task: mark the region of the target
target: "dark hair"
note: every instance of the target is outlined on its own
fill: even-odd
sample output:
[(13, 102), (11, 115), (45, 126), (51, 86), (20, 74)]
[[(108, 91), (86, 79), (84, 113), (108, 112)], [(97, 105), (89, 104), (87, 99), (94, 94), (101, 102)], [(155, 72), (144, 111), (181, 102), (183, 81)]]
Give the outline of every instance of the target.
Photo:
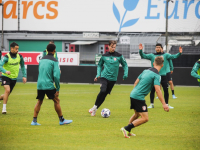
[(118, 44), (117, 43), (117, 41), (111, 40), (113, 41), (109, 41), (109, 46), (112, 45)]
[(54, 41), (52, 40), (48, 43), (50, 44), (54, 44)]
[(10, 44), (10, 47), (14, 48), (16, 46), (20, 46), (16, 43), (14, 42)]
[(47, 51), (49, 52), (53, 52), (56, 48), (57, 47), (53, 44), (48, 44), (47, 47)]
[(163, 48), (162, 45), (163, 44), (157, 43), (156, 46), (161, 46), (159, 47)]
[(154, 61), (156, 65), (161, 66), (163, 64), (164, 60), (163, 56), (157, 56)]

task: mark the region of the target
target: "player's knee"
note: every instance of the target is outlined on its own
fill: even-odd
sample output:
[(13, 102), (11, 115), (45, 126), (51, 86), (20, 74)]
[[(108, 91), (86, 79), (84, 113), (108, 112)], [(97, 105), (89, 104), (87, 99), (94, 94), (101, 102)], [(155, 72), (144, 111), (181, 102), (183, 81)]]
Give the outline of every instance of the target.
[(145, 123), (149, 121), (149, 118), (147, 117), (145, 117), (144, 120)]
[(169, 81), (170, 86), (172, 83), (172, 81)]
[(106, 90), (106, 88), (101, 88), (101, 92), (100, 90), (101, 93), (106, 93), (107, 88)]
[(5, 89), (5, 93), (10, 94), (10, 89)]

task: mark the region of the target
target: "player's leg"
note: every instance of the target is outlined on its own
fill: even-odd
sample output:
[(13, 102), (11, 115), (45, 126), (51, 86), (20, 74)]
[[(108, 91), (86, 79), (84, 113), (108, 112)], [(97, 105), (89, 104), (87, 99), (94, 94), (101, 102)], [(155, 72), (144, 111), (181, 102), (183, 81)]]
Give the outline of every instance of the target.
[[(36, 118), (37, 118), (38, 115), (42, 104), (43, 102), (43, 100), (39, 100), (38, 98), (38, 101), (35, 106), (34, 109), (34, 113), (33, 117)], [(37, 121), (36, 120), (36, 122), (37, 122)]]
[(56, 93), (56, 89), (52, 90), (46, 90), (46, 94), (48, 97), (48, 98), (53, 100), (54, 102), (54, 107), (56, 112), (57, 112), (59, 119), (59, 123), (60, 125), (69, 124), (73, 121), (72, 120), (68, 120), (64, 119), (61, 108), (60, 103), (60, 99), (58, 98), (58, 94)]
[(171, 72), (169, 72), (166, 74), (168, 82), (170, 86), (170, 88), (172, 92), (172, 98), (175, 99), (177, 98), (174, 93), (174, 87), (172, 79)]
[(129, 120), (129, 124), (133, 123), (132, 122), (140, 117), (139, 113), (135, 110), (134, 109), (135, 112), (131, 117)]
[(155, 88), (153, 87), (150, 94), (150, 103), (151, 103), (149, 107), (147, 108), (154, 108), (154, 104), (155, 92)]
[(104, 78), (100, 78), (100, 90), (99, 94), (98, 94), (96, 99), (95, 104), (89, 111), (90, 114), (91, 112), (91, 116), (95, 116), (97, 110), (101, 105), (104, 101), (108, 93), (107, 92), (108, 80)]
[(175, 108), (171, 106), (169, 104), (169, 98), (168, 85), (167, 77), (165, 76), (161, 76), (161, 84), (163, 88), (164, 94), (165, 103), (169, 106), (170, 110), (171, 109)]
[(172, 90), (172, 98), (175, 99), (177, 98), (174, 93), (174, 87), (172, 79), (171, 81), (169, 81), (171, 92)]
[[(131, 98), (131, 105), (130, 107), (132, 110), (133, 108), (135, 112), (131, 118), (130, 117), (129, 123), (128, 125), (122, 128), (121, 129), (122, 133), (123, 133), (125, 138), (129, 138), (128, 135), (131, 135), (129, 133), (133, 134), (131, 132), (132, 128), (133, 128), (147, 122), (148, 120), (148, 113), (147, 106), (144, 100), (138, 100)], [(138, 117), (142, 116), (141, 117), (141, 118)], [(133, 122), (130, 122), (131, 121)]]
[(37, 90), (37, 95), (36, 99), (38, 99), (38, 100), (34, 108), (33, 122), (32, 120), (31, 125), (42, 125), (38, 123), (37, 122), (37, 117), (39, 113), (41, 106), (42, 105), (45, 94), (45, 91), (43, 90)]
[(6, 114), (7, 113), (6, 108), (7, 103), (10, 92), (10, 85), (4, 85), (4, 89), (5, 91), (3, 95), (3, 103), (2, 114)]

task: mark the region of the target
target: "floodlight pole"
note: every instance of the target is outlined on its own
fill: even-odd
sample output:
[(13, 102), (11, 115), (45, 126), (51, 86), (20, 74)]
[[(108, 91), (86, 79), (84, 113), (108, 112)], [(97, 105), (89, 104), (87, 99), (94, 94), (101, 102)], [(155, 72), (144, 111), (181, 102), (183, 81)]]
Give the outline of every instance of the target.
[(165, 38), (166, 51), (168, 54), (168, 4), (170, 0), (167, 0), (166, 3), (166, 33), (165, 31), (166, 40)]
[(0, 2), (0, 5), (2, 5), (2, 40), (1, 51), (3, 51), (4, 47), (4, 37), (3, 26), (3, 22), (4, 18), (3, 20), (4, 14), (4, 4), (3, 0), (1, 4)]
[(173, 3), (173, 1), (172, 0), (166, 0), (166, 34), (165, 32), (166, 39), (165, 40), (166, 50), (167, 54), (169, 52), (168, 47), (168, 6), (170, 1)]

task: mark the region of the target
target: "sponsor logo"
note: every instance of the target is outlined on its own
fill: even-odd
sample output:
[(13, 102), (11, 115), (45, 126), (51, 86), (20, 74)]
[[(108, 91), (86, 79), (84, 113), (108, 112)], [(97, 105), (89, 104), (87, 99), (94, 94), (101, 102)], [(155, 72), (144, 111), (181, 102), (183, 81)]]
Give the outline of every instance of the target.
[(20, 63), (18, 62), (14, 63), (9, 63), (9, 65), (18, 65)]
[(114, 62), (115, 61), (118, 59), (114, 58)]
[(143, 111), (147, 110), (146, 109), (146, 106), (142, 106)]
[(3, 84), (6, 84), (6, 81), (3, 81)]
[(121, 14), (124, 17), (120, 18), (120, 14), (120, 13), (118, 9), (114, 3), (113, 4), (113, 12), (115, 16), (115, 17), (120, 25), (119, 30), (120, 33), (122, 28), (131, 26), (135, 24), (139, 19), (140, 18), (132, 19), (131, 19), (127, 21), (124, 24), (124, 19), (128, 11), (132, 11), (137, 7), (139, 0), (124, 0), (124, 4), (123, 2), (125, 10), (124, 14)]

